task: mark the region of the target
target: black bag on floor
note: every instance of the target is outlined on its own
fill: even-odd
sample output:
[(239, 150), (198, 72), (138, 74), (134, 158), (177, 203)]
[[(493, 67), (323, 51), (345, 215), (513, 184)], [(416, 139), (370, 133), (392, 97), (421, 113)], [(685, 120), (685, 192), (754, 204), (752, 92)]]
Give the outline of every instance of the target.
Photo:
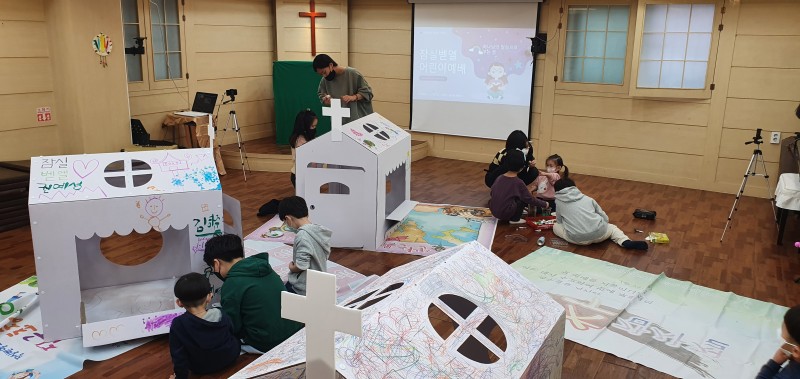
[(278, 207), (281, 200), (273, 199), (268, 202), (262, 205), (259, 209), (257, 216), (260, 217), (276, 214), (278, 213)]
[(650, 220), (655, 220), (656, 216), (656, 211), (641, 209), (635, 209), (634, 213), (633, 211), (633, 216), (636, 218)]

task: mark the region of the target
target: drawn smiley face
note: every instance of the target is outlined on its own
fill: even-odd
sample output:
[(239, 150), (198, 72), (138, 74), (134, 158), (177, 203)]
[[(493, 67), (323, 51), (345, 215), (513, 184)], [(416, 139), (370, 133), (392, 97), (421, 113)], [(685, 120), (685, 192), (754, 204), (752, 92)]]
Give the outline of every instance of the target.
[(148, 200), (145, 206), (145, 210), (149, 215), (154, 217), (160, 215), (163, 211), (164, 206), (163, 201), (159, 198), (153, 198)]

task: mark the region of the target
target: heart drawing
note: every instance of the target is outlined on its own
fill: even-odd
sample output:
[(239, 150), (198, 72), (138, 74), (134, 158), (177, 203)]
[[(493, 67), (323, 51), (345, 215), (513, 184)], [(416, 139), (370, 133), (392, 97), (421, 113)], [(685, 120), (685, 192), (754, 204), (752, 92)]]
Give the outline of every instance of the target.
[(93, 159), (87, 162), (81, 161), (83, 160), (78, 160), (74, 161), (73, 165), (73, 169), (76, 174), (81, 178), (85, 178), (95, 171), (99, 167), (99, 162)]

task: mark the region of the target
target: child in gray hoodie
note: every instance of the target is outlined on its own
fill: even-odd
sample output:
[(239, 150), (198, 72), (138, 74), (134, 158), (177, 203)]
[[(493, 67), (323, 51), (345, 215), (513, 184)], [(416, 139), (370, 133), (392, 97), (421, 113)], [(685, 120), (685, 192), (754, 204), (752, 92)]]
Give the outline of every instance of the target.
[(558, 211), (556, 217), (556, 223), (553, 228), (554, 234), (573, 244), (582, 245), (587, 245), (604, 241), (610, 238), (614, 242), (626, 249), (645, 250), (649, 249), (646, 241), (632, 241), (616, 226), (610, 223), (607, 215), (593, 198), (585, 195), (576, 187), (574, 181), (568, 178), (562, 178), (554, 183), (556, 208)]
[(290, 271), (286, 285), (288, 291), (302, 295), (306, 294), (307, 269), (327, 272), (327, 261), (331, 251), (330, 242), (332, 231), (322, 226), (311, 223), (308, 217), (308, 210), (306, 202), (302, 197), (294, 196), (283, 199), (280, 203), (278, 211), (279, 218), (292, 228), (297, 229), (293, 247), (293, 261), (289, 266)]

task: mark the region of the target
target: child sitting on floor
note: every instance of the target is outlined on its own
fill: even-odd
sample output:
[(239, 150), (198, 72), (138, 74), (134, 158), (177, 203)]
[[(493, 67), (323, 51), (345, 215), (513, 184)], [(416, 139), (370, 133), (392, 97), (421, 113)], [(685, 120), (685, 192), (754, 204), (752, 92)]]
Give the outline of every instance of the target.
[(555, 196), (555, 191), (553, 185), (562, 178), (567, 178), (569, 175), (569, 171), (568, 167), (564, 165), (563, 160), (559, 155), (555, 154), (548, 157), (546, 161), (546, 172), (540, 172), (540, 175), (536, 178), (532, 184), (536, 193), (536, 197), (547, 202), (550, 206), (550, 211), (556, 211)]
[(556, 204), (558, 209), (553, 230), (555, 235), (571, 243), (579, 245), (587, 245), (604, 241), (610, 238), (614, 242), (626, 249), (647, 250), (648, 246), (646, 241), (632, 241), (615, 225), (609, 223), (608, 217), (596, 201), (590, 197), (583, 194), (575, 185), (574, 181), (568, 178), (562, 178), (554, 184)]
[(279, 206), (279, 217), (288, 226), (297, 230), (293, 246), (293, 260), (289, 266), (290, 271), (286, 285), (288, 291), (302, 295), (306, 295), (307, 269), (326, 272), (327, 268), (327, 261), (331, 251), (330, 242), (332, 231), (322, 226), (311, 223), (308, 217), (308, 209), (305, 200), (297, 195), (282, 200)]
[(491, 188), (489, 207), (493, 215), (501, 221), (509, 221), (512, 225), (526, 222), (521, 219), (526, 206), (531, 205), (546, 208), (550, 207), (547, 203), (533, 197), (523, 181), (516, 175), (526, 167), (526, 163), (525, 158), (522, 152), (518, 150), (508, 150), (503, 161), (503, 163), (507, 171), (502, 175), (496, 178)]
[(190, 273), (180, 277), (175, 283), (174, 290), (177, 305), (184, 308), (186, 312), (173, 320), (170, 329), (169, 337), (170, 353), (172, 358), (174, 373), (172, 378), (183, 379), (188, 378), (189, 372), (199, 375), (208, 374), (219, 371), (235, 363), (240, 353), (240, 341), (234, 336), (232, 322), (230, 318), (217, 308), (206, 309), (212, 297), (212, 289), (207, 278), (200, 273)]

